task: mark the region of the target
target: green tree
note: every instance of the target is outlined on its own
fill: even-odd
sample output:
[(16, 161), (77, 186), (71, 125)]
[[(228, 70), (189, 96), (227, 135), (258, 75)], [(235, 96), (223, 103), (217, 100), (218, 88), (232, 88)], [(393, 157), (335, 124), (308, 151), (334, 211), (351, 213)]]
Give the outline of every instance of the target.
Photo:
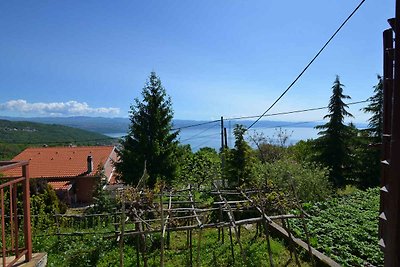
[(287, 152), (290, 158), (300, 163), (315, 163), (317, 156), (316, 157), (317, 152), (315, 146), (316, 148), (316, 140), (312, 139), (308, 139), (306, 140), (301, 140), (295, 144), (288, 147)]
[(374, 87), (374, 95), (369, 98), (369, 105), (361, 110), (371, 114), (369, 121), (369, 128), (365, 131), (359, 133), (357, 137), (358, 141), (353, 143), (353, 145), (359, 144), (353, 154), (357, 161), (358, 168), (355, 169), (358, 176), (359, 184), (362, 188), (373, 187), (379, 185), (380, 167), (380, 156), (381, 152), (379, 147), (369, 145), (380, 143), (382, 138), (383, 124), (383, 84), (382, 77), (378, 75), (378, 82)]
[(314, 202), (321, 201), (329, 197), (332, 193), (332, 187), (328, 177), (328, 169), (311, 163), (299, 163), (289, 158), (283, 158), (272, 163), (254, 164), (252, 171), (252, 175), (253, 177), (252, 184), (258, 188), (264, 188), (266, 184), (273, 184), (276, 193), (282, 192), (290, 198), (288, 199), (294, 199), (294, 190), (301, 201), (306, 202)]
[(115, 164), (117, 170), (122, 180), (129, 184), (136, 185), (143, 174), (145, 167), (149, 177), (146, 185), (153, 188), (158, 178), (169, 183), (173, 180), (176, 174), (176, 166), (175, 153), (177, 145), (176, 137), (179, 131), (172, 131), (172, 122), (173, 114), (171, 98), (167, 95), (159, 77), (152, 71), (142, 91), (142, 102), (136, 97), (135, 104), (131, 105), (130, 116), (131, 123), (128, 135), (122, 139), (122, 148), (119, 153), (120, 161)]
[(321, 163), (330, 168), (330, 179), (333, 184), (338, 187), (341, 187), (345, 185), (344, 169), (348, 162), (350, 153), (347, 139), (351, 133), (349, 128), (350, 127), (344, 124), (344, 117), (354, 117), (345, 109), (349, 107), (343, 102), (343, 99), (350, 99), (350, 96), (344, 95), (343, 90), (344, 85), (340, 83), (339, 76), (337, 76), (332, 87), (332, 95), (328, 107), (329, 113), (323, 117), (330, 120), (326, 124), (317, 126), (316, 128), (322, 130), (317, 134), (321, 136), (318, 138), (317, 147), (320, 154), (319, 156)]
[(235, 147), (229, 151), (228, 150), (226, 163), (227, 165), (227, 170), (226, 174), (230, 185), (235, 185), (240, 186), (248, 182), (251, 172), (252, 166), (254, 162), (255, 158), (252, 149), (244, 139), (244, 135), (246, 131), (243, 125), (239, 125), (237, 124), (234, 129), (235, 143)]
[(256, 147), (256, 156), (262, 163), (271, 162), (284, 158), (286, 156), (287, 146), (287, 142), (290, 136), (287, 131), (280, 128), (275, 129), (275, 133), (272, 137), (266, 136), (262, 132), (258, 132), (254, 131), (254, 134), (249, 138)]
[(372, 114), (368, 121), (369, 121), (369, 126), (368, 130), (373, 138), (374, 136), (374, 141), (379, 142), (381, 141), (383, 125), (383, 83), (382, 78), (379, 74), (377, 77), (379, 83), (374, 86), (374, 94), (372, 97), (368, 98), (369, 104), (368, 106), (362, 109), (364, 112)]
[(346, 171), (346, 177), (350, 183), (358, 184), (362, 188), (374, 187), (379, 185), (379, 181), (380, 165), (379, 157), (380, 153), (379, 149), (370, 146), (371, 137), (368, 132), (363, 130), (359, 130), (352, 124), (350, 124), (351, 137), (347, 140), (350, 144), (351, 150), (349, 165)]
[[(67, 209), (66, 204), (59, 200), (54, 190), (45, 180), (41, 179), (31, 179), (30, 187), (31, 189), (30, 206), (32, 215), (35, 215), (31, 221), (33, 228), (40, 229), (47, 227), (51, 223), (53, 223), (51, 215), (61, 213), (65, 213)], [(22, 202), (18, 202), (19, 207), (17, 208), (22, 209)]]
[(111, 212), (113, 208), (117, 206), (115, 199), (111, 196), (110, 192), (106, 190), (107, 178), (105, 174), (104, 165), (99, 165), (96, 172), (95, 177), (97, 177), (95, 187), (93, 193), (93, 199), (94, 201), (92, 206), (86, 210), (86, 213), (91, 214), (95, 214)]
[(180, 181), (178, 181), (180, 185), (187, 186), (188, 183), (192, 183), (198, 190), (201, 187), (211, 187), (213, 181), (221, 179), (221, 161), (219, 156), (215, 149), (207, 147), (204, 147), (194, 153), (191, 152), (186, 154), (185, 158), (180, 162), (181, 169), (180, 176)]

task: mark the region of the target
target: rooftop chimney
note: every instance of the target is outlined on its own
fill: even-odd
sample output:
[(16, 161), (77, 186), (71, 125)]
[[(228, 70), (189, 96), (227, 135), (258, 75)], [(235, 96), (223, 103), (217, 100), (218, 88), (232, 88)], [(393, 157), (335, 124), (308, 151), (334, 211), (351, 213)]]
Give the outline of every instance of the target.
[(93, 170), (93, 159), (91, 155), (90, 154), (87, 158), (87, 173), (90, 174)]

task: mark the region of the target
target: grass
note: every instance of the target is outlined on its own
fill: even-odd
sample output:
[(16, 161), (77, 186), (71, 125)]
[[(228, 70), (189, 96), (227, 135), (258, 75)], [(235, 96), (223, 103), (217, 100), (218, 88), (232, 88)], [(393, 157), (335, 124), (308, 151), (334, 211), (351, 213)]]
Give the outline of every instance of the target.
[[(194, 231), (192, 237), (193, 242), (192, 257), (192, 263), (195, 267), (199, 259), (199, 266), (269, 266), (269, 259), (266, 239), (263, 237), (254, 237), (255, 231), (246, 229), (242, 226), (241, 235), (241, 241), (246, 259), (245, 263), (241, 255), (239, 244), (234, 240), (234, 259), (232, 256), (228, 229), (225, 229), (224, 242), (218, 240), (218, 231), (214, 229), (203, 230), (199, 247), (200, 230)], [(187, 239), (186, 232), (172, 232), (170, 239), (170, 247), (165, 250), (165, 260), (164, 265), (172, 267), (181, 266), (190, 266), (190, 251), (187, 245)], [(271, 240), (271, 249), (275, 266), (296, 266), (294, 260), (291, 260), (290, 253), (281, 241)], [(119, 256), (118, 249), (114, 249), (113, 254), (113, 258), (108, 257), (101, 259), (98, 266), (115, 266), (119, 261)], [(148, 266), (160, 266), (160, 250), (156, 249), (147, 254)], [(124, 251), (125, 266), (136, 266), (135, 251), (130, 249), (131, 247)], [(308, 263), (302, 262), (302, 266), (309, 266)], [(196, 257), (199, 251), (199, 258)], [(142, 258), (140, 263), (143, 264)]]
[[(240, 248), (233, 234), (234, 248), (234, 260), (232, 256), (229, 235), (229, 230), (225, 227), (224, 236), (224, 243), (218, 240), (218, 229), (210, 229), (202, 230), (200, 248), (199, 244), (200, 230), (193, 231), (192, 240), (193, 240), (192, 261), (193, 266), (197, 266), (197, 254), (199, 251), (199, 266), (269, 266), (269, 261), (267, 243), (265, 237), (255, 236), (255, 227), (241, 227), (241, 241), (246, 260), (242, 259)], [(56, 236), (44, 237), (33, 237), (34, 251), (44, 251), (48, 253), (48, 266), (119, 266), (119, 243), (114, 239), (105, 239), (98, 235), (91, 235), (79, 237), (65, 236), (57, 238)], [(187, 231), (184, 232), (171, 232), (170, 239), (170, 247), (165, 250), (165, 266), (190, 266), (190, 251), (187, 246)], [(271, 248), (274, 266), (296, 266), (295, 261), (291, 259), (290, 253), (283, 243), (278, 240), (271, 239)], [(160, 266), (160, 234), (155, 234), (150, 237), (148, 236), (146, 241), (147, 247), (147, 258), (148, 266)], [(136, 239), (132, 237), (126, 237), (124, 247), (124, 266), (136, 266)], [(302, 261), (300, 266), (311, 266), (306, 262)], [(143, 259), (141, 255), (140, 264), (143, 267)], [(87, 229), (93, 231), (96, 229)]]

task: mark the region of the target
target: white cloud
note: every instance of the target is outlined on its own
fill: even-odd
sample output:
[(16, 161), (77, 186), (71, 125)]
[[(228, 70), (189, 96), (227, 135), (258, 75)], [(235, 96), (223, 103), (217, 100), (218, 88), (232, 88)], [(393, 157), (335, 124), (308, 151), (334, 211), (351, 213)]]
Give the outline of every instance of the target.
[(55, 116), (63, 116), (86, 115), (98, 115), (111, 116), (120, 114), (120, 109), (111, 107), (107, 108), (105, 107), (95, 108), (91, 107), (85, 102), (80, 102), (72, 100), (67, 102), (58, 102), (42, 103), (44, 102), (30, 103), (25, 100), (20, 99), (16, 100), (11, 100), (4, 103), (0, 103), (0, 111), (16, 112), (21, 114)]

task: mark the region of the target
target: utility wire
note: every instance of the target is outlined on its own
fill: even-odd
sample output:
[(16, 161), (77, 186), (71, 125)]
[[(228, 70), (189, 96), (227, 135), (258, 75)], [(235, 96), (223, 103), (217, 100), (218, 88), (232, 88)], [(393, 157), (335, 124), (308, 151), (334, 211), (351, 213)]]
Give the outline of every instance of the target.
[(321, 122), (321, 120), (315, 120), (311, 121), (295, 122), (291, 123), (282, 125), (272, 126), (261, 127), (264, 129), (281, 128), (285, 128), (290, 127), (295, 125), (299, 125), (311, 123)]
[[(236, 120), (249, 119), (261, 117), (269, 117), (281, 115), (285, 115), (290, 114), (307, 112), (311, 111), (322, 110), (328, 108), (328, 106), (323, 106), (325, 107), (319, 107), (306, 109), (283, 112), (269, 114), (259, 115), (254, 115), (244, 116), (238, 117), (224, 118), (224, 121), (232, 121)], [(178, 130), (204, 125), (212, 123), (220, 122), (220, 120), (212, 120), (214, 121), (209, 121), (191, 125), (184, 126), (179, 128), (171, 129), (174, 130)], [(347, 103), (345, 104), (348, 105), (352, 105), (364, 103), (369, 102), (369, 100), (361, 100), (363, 101), (358, 101)]]
[(306, 66), (294, 80), (287, 88), (272, 104), (269, 108), (250, 125), (247, 129), (248, 130), (254, 126), (261, 118), (265, 116), (265, 114), (271, 110), (280, 100), (292, 87), (299, 79), (311, 65), (317, 58), (337, 34), (348, 21), (356, 12), (362, 5), (365, 1), (366, 0), (362, 0), (359, 4), (353, 11), (340, 26), (328, 40), (318, 52)]
[[(248, 119), (260, 117), (269, 117), (281, 115), (293, 114), (325, 109), (329, 107), (326, 106), (324, 107), (319, 107), (306, 109), (283, 112), (268, 114), (237, 117), (227, 118), (223, 120), (227, 121), (231, 121), (244, 119)], [(108, 137), (104, 138), (91, 139), (81, 140), (57, 141), (40, 142), (18, 143), (8, 143), (11, 144), (17, 144), (15, 145), (22, 144), (26, 145), (41, 144), (62, 144), (82, 142), (108, 141), (119, 139), (121, 139), (117, 137)], [(220, 120), (215, 120), (189, 125), (177, 128), (171, 130), (177, 130), (189, 128), (208, 124), (220, 122)], [(369, 100), (362, 100), (364, 101), (359, 101), (347, 103), (346, 105), (352, 105), (369, 102)], [(201, 133), (203, 133), (208, 130), (218, 125), (217, 124), (208, 128)], [(200, 134), (200, 133), (190, 137), (192, 138)], [(283, 126), (275, 126), (271, 128), (281, 127)], [(268, 128), (267, 126), (263, 128)], [(249, 130), (250, 128), (246, 129)], [(182, 141), (188, 141), (187, 140)]]
[(214, 136), (218, 136), (221, 134), (219, 133), (214, 133), (212, 134), (205, 135), (194, 137), (196, 138), (187, 139), (180, 141), (182, 142), (194, 139), (202, 139)]
[(191, 125), (184, 126), (175, 128), (172, 128), (171, 131), (175, 131), (188, 128), (204, 125), (208, 124), (213, 123), (219, 122), (221, 120), (214, 120), (212, 121), (208, 121), (204, 122)]
[[(262, 115), (256, 116), (257, 118), (246, 130), (250, 129), (263, 117), (267, 116), (266, 113), (270, 111), (280, 100), (293, 86), (313, 63), (337, 34), (363, 4), (366, 0), (362, 0), (356, 8), (352, 12), (344, 21), (328, 40), (312, 59), (300, 73), (292, 82), (286, 89), (271, 105)], [(214, 121), (209, 121), (201, 123), (190, 125), (170, 129), (174, 131), (208, 124), (213, 123), (219, 122), (219, 120), (212, 120)], [(321, 108), (318, 108), (299, 111), (295, 111), (287, 113), (285, 112), (273, 114), (269, 116), (276, 115), (280, 115), (308, 111), (322, 109), (327, 108), (325, 107)], [(77, 142), (85, 142), (101, 140), (106, 140), (104, 137), (103, 139), (83, 140)], [(74, 141), (66, 141), (58, 142), (52, 141), (54, 142), (45, 142), (48, 143), (70, 143)], [(252, 118), (255, 116), (250, 116), (248, 117), (232, 118), (229, 120), (237, 119)], [(37, 142), (36, 144), (41, 144), (44, 142)], [(23, 143), (26, 144), (34, 144), (36, 143)], [(366, 102), (367, 101), (362, 101), (359, 103)], [(17, 142), (12, 144), (18, 144)]]
[[(325, 109), (329, 107), (327, 106), (323, 106), (325, 107), (319, 107), (306, 109), (290, 111), (286, 112), (282, 112), (269, 114), (258, 115), (246, 116), (236, 117), (224, 119), (224, 120), (228, 121), (231, 120), (235, 120), (248, 119), (262, 117), (268, 117), (280, 115), (284, 115), (296, 113), (300, 113), (312, 111)], [(353, 105), (362, 103), (369, 102), (369, 100), (362, 100), (364, 101), (359, 101), (347, 103), (346, 105)], [(251, 127), (247, 128), (250, 129), (250, 128)]]
[(199, 138), (198, 136), (211, 129), (217, 126), (220, 126), (217, 124), (212, 125), (211, 127), (209, 127), (202, 131), (196, 134), (195, 134), (192, 136), (182, 140), (180, 141), (183, 142), (196, 138), (196, 137)]

